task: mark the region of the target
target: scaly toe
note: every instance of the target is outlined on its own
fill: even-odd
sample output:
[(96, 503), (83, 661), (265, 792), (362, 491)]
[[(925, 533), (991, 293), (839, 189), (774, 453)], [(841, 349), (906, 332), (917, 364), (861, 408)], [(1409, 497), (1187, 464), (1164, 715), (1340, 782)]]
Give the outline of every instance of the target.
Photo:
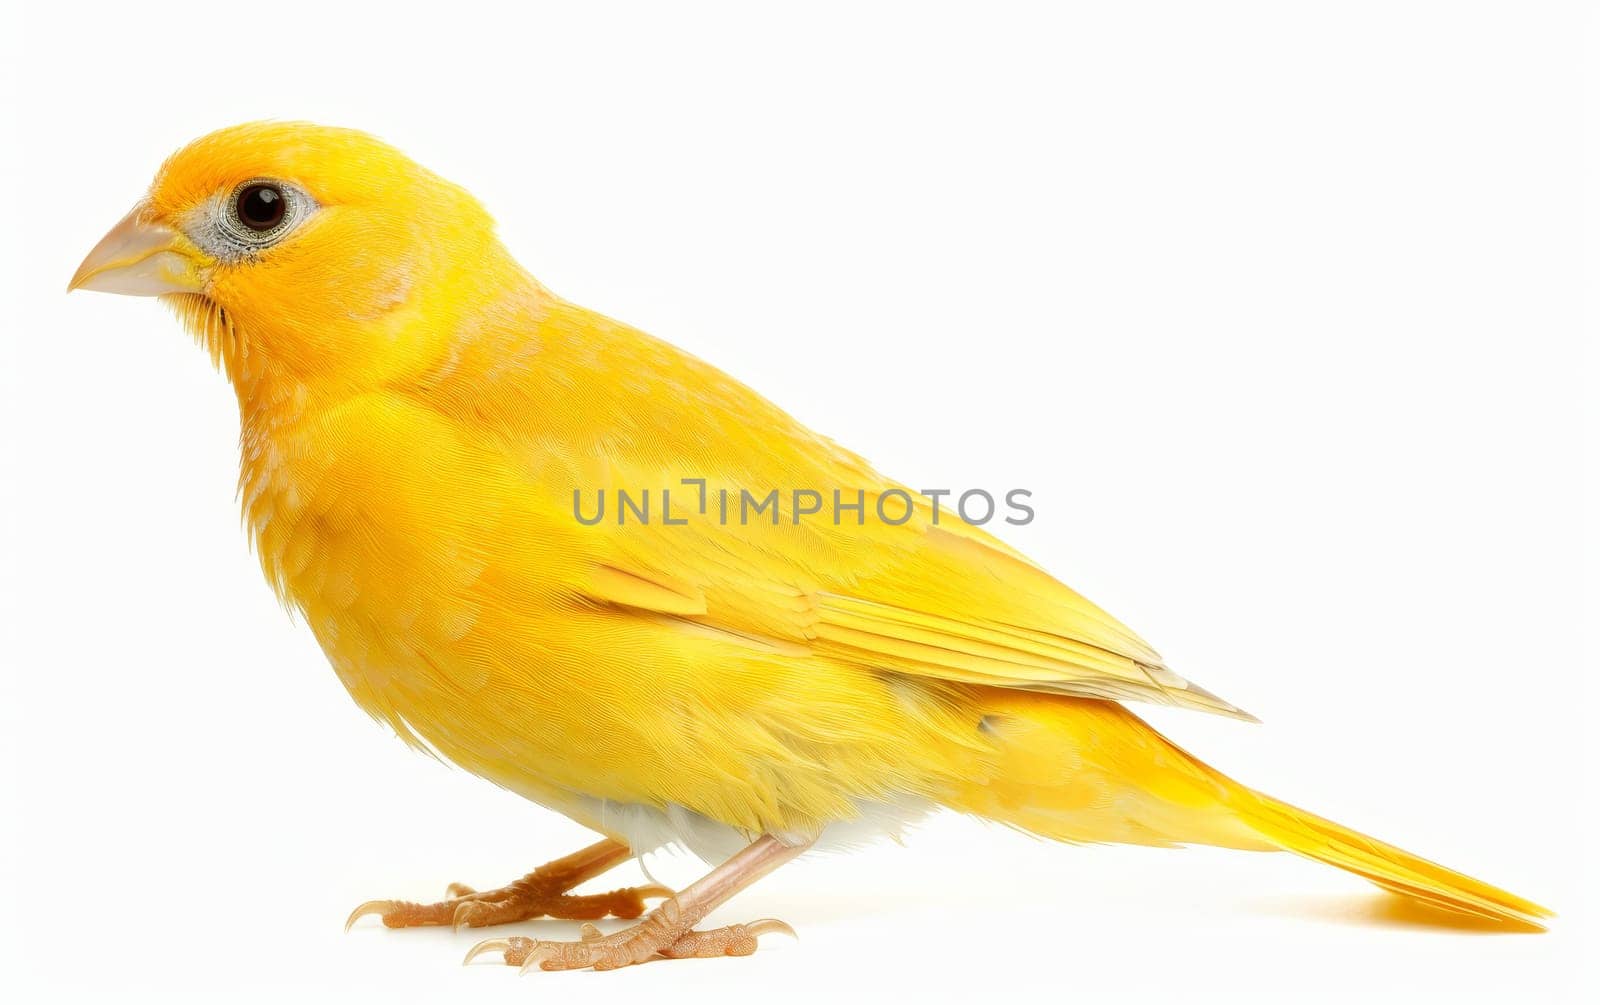
[(515, 959), (513, 950), (508, 950), (505, 957), (507, 965), (519, 965), (519, 975), (525, 975), (532, 971), (541, 969), (544, 962), (554, 957), (557, 950), (554, 943), (542, 943), (530, 939), (525, 941), (530, 944), (523, 950), (517, 950), (514, 954), (521, 959)]

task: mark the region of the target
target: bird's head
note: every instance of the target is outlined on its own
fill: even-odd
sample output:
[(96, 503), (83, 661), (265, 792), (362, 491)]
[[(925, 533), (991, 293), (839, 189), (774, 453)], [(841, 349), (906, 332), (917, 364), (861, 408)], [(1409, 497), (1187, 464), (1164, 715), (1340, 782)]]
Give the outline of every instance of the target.
[(421, 167), (389, 145), (357, 131), (296, 123), (254, 123), (223, 129), (193, 142), (165, 161), (144, 199), (88, 254), (68, 287), (161, 298), (171, 303), (236, 381), (265, 366), (305, 381), (377, 382), (420, 371), (440, 352), (444, 334), (492, 287), (526, 280), (495, 238), (491, 218), (467, 192)]

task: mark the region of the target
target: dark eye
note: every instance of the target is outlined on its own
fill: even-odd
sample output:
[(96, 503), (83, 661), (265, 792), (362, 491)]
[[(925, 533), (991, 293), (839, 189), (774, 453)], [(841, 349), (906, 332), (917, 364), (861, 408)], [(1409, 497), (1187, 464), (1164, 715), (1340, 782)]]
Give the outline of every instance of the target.
[(236, 211), (238, 218), (246, 227), (258, 232), (270, 231), (281, 223), (286, 213), (286, 200), (283, 192), (274, 185), (258, 183), (249, 185), (241, 190), (236, 199)]

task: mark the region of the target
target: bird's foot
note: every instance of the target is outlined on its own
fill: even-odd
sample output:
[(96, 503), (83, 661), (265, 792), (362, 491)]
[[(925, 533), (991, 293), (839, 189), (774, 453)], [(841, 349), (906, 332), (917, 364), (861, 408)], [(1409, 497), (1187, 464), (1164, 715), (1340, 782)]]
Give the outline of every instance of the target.
[(426, 904), (395, 900), (372, 900), (358, 906), (347, 919), (346, 931), (361, 917), (377, 914), (388, 928), (443, 926), (478, 928), (545, 917), (573, 920), (591, 920), (612, 916), (631, 920), (644, 914), (647, 898), (667, 898), (673, 894), (669, 888), (653, 885), (630, 887), (599, 894), (573, 895), (569, 890), (629, 856), (625, 846), (605, 841), (570, 856), (544, 865), (521, 879), (498, 889), (480, 892), (461, 884), (450, 883), (447, 900)]
[(580, 941), (548, 941), (519, 936), (481, 941), (469, 951), (463, 963), (469, 963), (481, 954), (502, 951), (505, 964), (519, 967), (524, 974), (534, 969), (549, 971), (583, 969), (610, 970), (641, 963), (657, 956), (667, 958), (710, 958), (724, 956), (749, 956), (756, 951), (759, 936), (776, 932), (795, 936), (793, 929), (781, 920), (769, 919), (697, 932), (676, 920), (680, 917), (675, 900), (667, 900), (639, 924), (606, 936), (587, 922), (580, 931)]

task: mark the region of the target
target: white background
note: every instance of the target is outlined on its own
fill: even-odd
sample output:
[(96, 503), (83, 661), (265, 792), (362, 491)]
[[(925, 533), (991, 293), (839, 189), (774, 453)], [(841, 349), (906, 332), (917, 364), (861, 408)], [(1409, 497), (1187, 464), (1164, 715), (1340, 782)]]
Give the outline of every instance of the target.
[[(1594, 498), (1593, 323), (1583, 324), (1584, 139), (1582, 7), (1538, 3), (1120, 4), (972, 11), (797, 4), (792, 10), (549, 6), (262, 4), (164, 3), (7, 5), (4, 114), (3, 570), (0, 998), (226, 999), (295, 992), (342, 1001), (833, 1000), (870, 992), (912, 1001), (1269, 999), (1414, 1000), (1429, 994), (1552, 1002), (1577, 997), (1591, 927), (1593, 598), (1583, 594)], [(405, 750), (350, 703), (309, 636), (274, 604), (247, 551), (232, 498), (237, 427), (232, 393), (158, 304), (61, 290), (82, 255), (135, 199), (167, 152), (208, 129), (258, 117), (309, 118), (374, 131), (481, 196), (522, 261), (556, 291), (654, 331), (726, 369), (914, 484), (1033, 488), (1038, 520), (1005, 536), (1140, 630), (1184, 673), (1262, 716), (1262, 728), (1158, 709), (1147, 713), (1179, 742), (1249, 783), (1550, 904), (1563, 914), (1548, 936), (1441, 931), (1409, 924), (1360, 880), (1283, 855), (1054, 846), (947, 816), (895, 846), (785, 868), (715, 917), (785, 917), (804, 941), (769, 940), (754, 959), (648, 965), (625, 973), (537, 975), (456, 963), (478, 933), (340, 931), (347, 909), (369, 896), (437, 897), (451, 879), (493, 886), (588, 840), (573, 824)], [(681, 883), (700, 867), (662, 856), (653, 871)], [(570, 925), (534, 922), (519, 931), (570, 937)]]

